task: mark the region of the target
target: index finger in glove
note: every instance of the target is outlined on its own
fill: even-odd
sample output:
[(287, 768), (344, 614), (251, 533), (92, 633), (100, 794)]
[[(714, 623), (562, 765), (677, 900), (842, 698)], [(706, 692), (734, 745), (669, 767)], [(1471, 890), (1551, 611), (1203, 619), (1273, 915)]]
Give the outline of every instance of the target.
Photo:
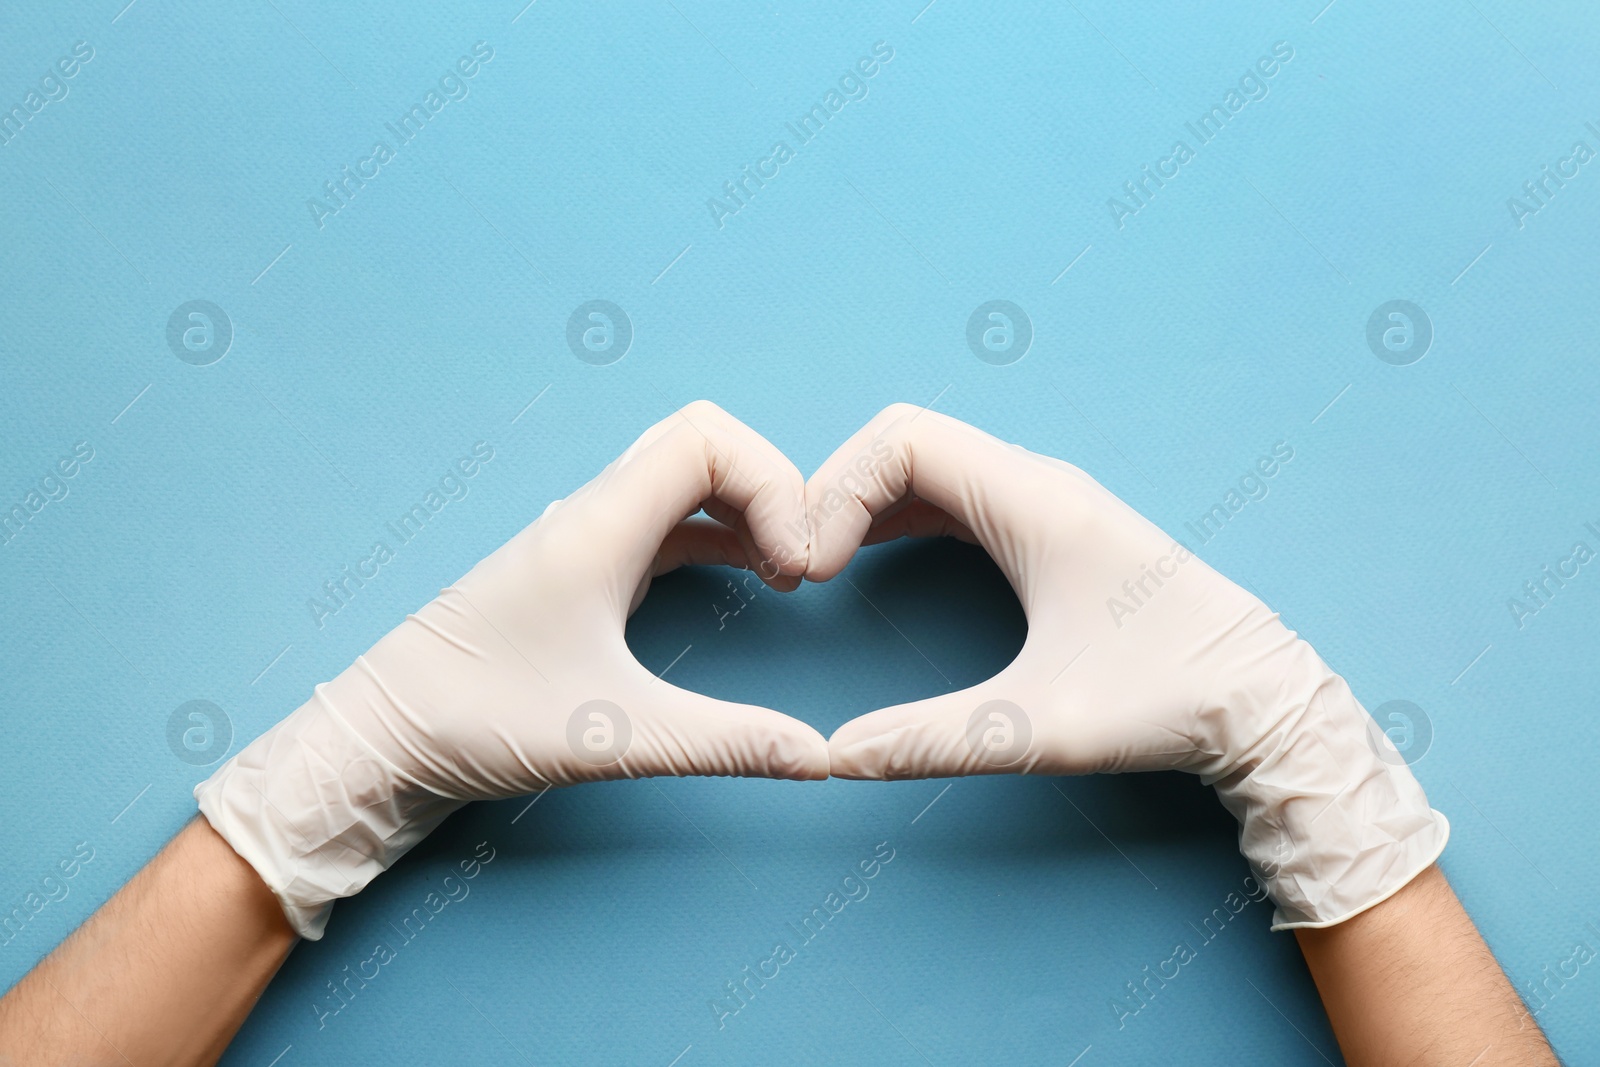
[[(1064, 463), (1059, 468), (1040, 462), (1042, 458), (950, 417), (908, 404), (895, 404), (884, 410), (834, 452), (806, 483), (808, 518), (811, 535), (807, 579), (823, 582), (839, 573), (863, 543), (871, 543), (874, 520), (895, 508), (909, 493), (948, 514), (963, 528), (952, 533), (970, 531), (1008, 573), (1016, 576), (1018, 533), (1046, 522), (1058, 528), (1064, 514), (1081, 514), (1082, 489), (1093, 482)], [(914, 511), (906, 521), (928, 515)], [(891, 523), (885, 531), (902, 532)]]
[(659, 547), (680, 521), (700, 510), (703, 501), (716, 499), (744, 516), (734, 529), (765, 579), (802, 574), (806, 568), (808, 537), (804, 507), (804, 482), (797, 468), (771, 443), (711, 402), (696, 400), (650, 428), (611, 465), (567, 502), (571, 519), (581, 517), (594, 536), (621, 536), (641, 575), (651, 566)]

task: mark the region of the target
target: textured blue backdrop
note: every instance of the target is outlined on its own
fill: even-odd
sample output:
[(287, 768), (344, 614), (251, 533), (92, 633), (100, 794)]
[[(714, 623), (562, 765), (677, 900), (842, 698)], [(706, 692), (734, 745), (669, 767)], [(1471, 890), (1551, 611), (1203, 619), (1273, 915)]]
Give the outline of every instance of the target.
[[(684, 401), (708, 396), (749, 422), (808, 470), (885, 403), (917, 401), (1081, 465), (1179, 538), (1281, 441), (1294, 455), (1199, 551), (1283, 612), (1375, 709), (1405, 699), (1409, 719), (1387, 718), (1455, 832), (1443, 864), (1512, 977), (1572, 1063), (1600, 1060), (1600, 966), (1571, 963), (1579, 944), (1600, 948), (1594, 718), (1600, 571), (1574, 544), (1600, 551), (1593, 248), (1600, 207), (1600, 17), (1574, 2), (1054, 4), (723, 4), (678, 0), (595, 7), (559, 0), (453, 4), (99, 0), (10, 6), (0, 16), (1, 508), (6, 743), (0, 749), (0, 906), (27, 916), (0, 946), (0, 983), (14, 982), (194, 814), (191, 786), (425, 600)], [(1338, 1053), (1294, 944), (1253, 904), (1208, 942), (1197, 929), (1247, 874), (1226, 815), (1192, 779), (1152, 777), (871, 784), (668, 780), (586, 787), (466, 810), (295, 952), (230, 1051), (226, 1063), (933, 1063), (1338, 1062)], [(629, 630), (640, 659), (680, 685), (789, 710), (825, 731), (869, 708), (967, 685), (1002, 667), (1023, 637), (1016, 601), (980, 552), (904, 545), (865, 553), (842, 583), (735, 600), (723, 571), (663, 579)], [(403, 546), (385, 530), (480, 441), (494, 457)], [(876, 849), (894, 858), (809, 944), (789, 929)], [(473, 855), (492, 858), (413, 941), (394, 930), (446, 872)], [(720, 1023), (710, 1004), (783, 940), (795, 958)], [(989, 300), (1010, 300), (1011, 350), (969, 345), (968, 317)], [(1125, 989), (1184, 940), (1199, 956), (1145, 1004)], [(344, 604), (322, 592), (379, 540), (395, 555)], [(341, 1005), (327, 990), (389, 940), (394, 957)], [(27, 897), (75, 849), (81, 860), (35, 912)], [(568, 318), (591, 299), (620, 308), (606, 321)], [(183, 711), (209, 700), (210, 735)]]

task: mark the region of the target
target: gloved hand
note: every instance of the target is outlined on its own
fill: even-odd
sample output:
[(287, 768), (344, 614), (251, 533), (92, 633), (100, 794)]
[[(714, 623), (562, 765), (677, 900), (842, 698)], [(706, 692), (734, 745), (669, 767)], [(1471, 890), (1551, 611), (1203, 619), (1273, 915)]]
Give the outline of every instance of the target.
[[(699, 401), (653, 427), (596, 478), (543, 515), (391, 632), (296, 711), (236, 755), (194, 791), (206, 818), (273, 890), (300, 935), (319, 939), (333, 900), (355, 894), (467, 800), (509, 797), (581, 781), (657, 775), (733, 775), (820, 780), (830, 773), (826, 742), (812, 727), (768, 709), (725, 702), (676, 688), (639, 665), (624, 643), (624, 622), (643, 598), (651, 577), (686, 562), (745, 566), (777, 588), (794, 589), (807, 562), (801, 474), (774, 446), (712, 404)], [(682, 520), (703, 508), (721, 523)]]
[(1332, 925), (1382, 901), (1431, 864), (1444, 848), (1449, 826), (1341, 678), (1259, 600), (1225, 579), (1079, 469), (999, 440), (944, 415), (899, 404), (881, 413), (832, 455), (807, 483), (811, 530), (808, 580), (828, 580), (842, 569), (860, 545), (902, 536), (951, 535), (981, 544), (1007, 575), (1028, 618), (1028, 635), (1020, 655), (994, 678), (963, 691), (876, 711), (842, 725), (829, 741), (835, 777), (893, 779), (988, 773), (1076, 774), (1181, 768), (1201, 775), (1240, 822), (1240, 847), (1275, 900), (1274, 929)]

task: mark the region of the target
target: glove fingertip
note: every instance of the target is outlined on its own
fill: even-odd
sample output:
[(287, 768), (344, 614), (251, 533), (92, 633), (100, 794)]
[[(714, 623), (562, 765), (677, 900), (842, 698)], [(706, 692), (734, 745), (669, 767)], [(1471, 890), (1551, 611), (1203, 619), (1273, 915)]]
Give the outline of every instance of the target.
[(824, 780), (830, 776), (831, 762), (826, 740), (810, 726), (797, 720), (772, 734), (757, 762), (758, 766), (753, 767), (746, 773), (781, 780), (804, 781)]
[(845, 724), (828, 742), (831, 772), (833, 776), (854, 780), (890, 780), (898, 778), (919, 777), (911, 768), (917, 761), (905, 745), (883, 735), (865, 734), (860, 730), (848, 731), (849, 724)]

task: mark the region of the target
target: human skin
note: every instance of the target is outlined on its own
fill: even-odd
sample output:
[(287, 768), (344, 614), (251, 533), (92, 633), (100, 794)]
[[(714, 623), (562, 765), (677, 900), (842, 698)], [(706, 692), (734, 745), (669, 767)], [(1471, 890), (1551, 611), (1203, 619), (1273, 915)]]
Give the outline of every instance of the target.
[(1420, 1065), (1554, 1067), (1559, 1062), (1438, 867), (1433, 865), (1385, 902), (1342, 923), (1321, 929), (1297, 929), (1296, 936), (1349, 1067)]
[(0, 1063), (21, 1065), (112, 1064), (211, 1064), (216, 1062), (297, 940), (274, 896), (254, 870), (200, 817), (181, 830), (155, 857), (84, 924), (0, 1000)]

